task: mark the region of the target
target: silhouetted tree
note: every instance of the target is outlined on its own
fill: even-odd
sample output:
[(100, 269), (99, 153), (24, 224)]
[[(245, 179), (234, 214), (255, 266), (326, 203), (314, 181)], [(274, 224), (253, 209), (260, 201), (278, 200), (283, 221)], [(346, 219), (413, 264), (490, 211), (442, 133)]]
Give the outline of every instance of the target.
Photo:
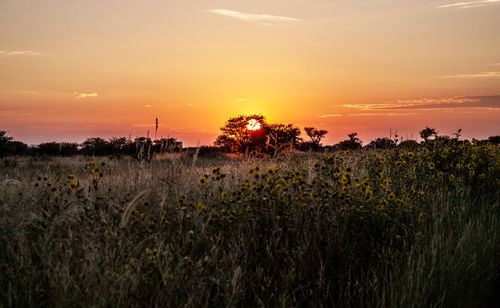
[(40, 155), (59, 156), (70, 156), (78, 154), (78, 144), (74, 143), (70, 143), (64, 142), (60, 143), (56, 142), (49, 142), (45, 143), (41, 143), (35, 148), (35, 152)]
[(352, 150), (359, 149), (362, 147), (362, 143), (360, 139), (357, 137), (357, 133), (350, 133), (352, 134), (348, 134), (349, 139), (343, 141), (338, 143), (337, 145), (341, 148), (344, 149), (350, 149)]
[(366, 147), (376, 149), (387, 149), (394, 148), (396, 147), (396, 143), (395, 141), (390, 139), (390, 138), (385, 137), (383, 138), (378, 138), (370, 142)]
[(182, 142), (178, 141), (174, 138), (162, 138), (153, 142), (153, 148), (155, 153), (176, 152), (181, 150), (182, 148)]
[(6, 147), (9, 142), (13, 140), (13, 137), (11, 137), (7, 136), (7, 132), (3, 130), (0, 130), (0, 157), (2, 157), (7, 154), (6, 151), (7, 148)]
[(312, 141), (308, 142), (304, 142), (302, 146), (301, 145), (301, 149), (308, 148), (315, 150), (321, 147), (321, 139), (323, 139), (328, 132), (328, 131), (324, 130), (320, 130), (313, 127), (304, 127), (304, 129), (307, 135), (310, 139)]
[(437, 136), (437, 132), (436, 129), (427, 127), (418, 133), (420, 134), (420, 135), (423, 140), (426, 141), (431, 137), (433, 136)]
[(453, 134), (454, 136), (453, 140), (458, 141), (461, 135), (462, 131), (462, 129), (460, 128)]
[(280, 152), (287, 147), (292, 148), (298, 145), (299, 137), (301, 132), (299, 128), (295, 127), (291, 124), (283, 125), (285, 124), (272, 124), (267, 126), (267, 146), (268, 150), (270, 149), (272, 154), (276, 154)]
[[(215, 142), (215, 145), (222, 146), (228, 149), (232, 152), (237, 152), (241, 153), (261, 151), (265, 145), (268, 128), (263, 115), (255, 115), (245, 116), (241, 115), (229, 119), (221, 129), (222, 133)], [(248, 129), (248, 127), (250, 120), (254, 120), (260, 124), (260, 128), (255, 130)]]
[(4, 146), (5, 154), (6, 155), (26, 155), (29, 153), (29, 149), (28, 145), (22, 142), (18, 141), (10, 141)]
[(110, 143), (104, 139), (99, 137), (92, 137), (94, 138), (89, 138), (84, 141), (82, 145), (82, 148), (81, 152), (86, 155), (90, 155), (103, 156), (111, 154), (111, 150)]
[(500, 144), (500, 136), (496, 135), (498, 136), (491, 136), (486, 140), (489, 142), (496, 145)]

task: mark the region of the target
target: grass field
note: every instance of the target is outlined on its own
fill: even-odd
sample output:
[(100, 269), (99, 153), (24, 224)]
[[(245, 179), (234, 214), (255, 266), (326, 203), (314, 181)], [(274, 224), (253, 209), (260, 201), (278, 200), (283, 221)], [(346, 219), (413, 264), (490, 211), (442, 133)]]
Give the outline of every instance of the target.
[(240, 306), (435, 307), (478, 307), (491, 305), (500, 263), (500, 147), (466, 142), (447, 145), (430, 142), (427, 146), (414, 149), (344, 151), (332, 153), (286, 153), (274, 159), (236, 158), (205, 159), (180, 156), (149, 162), (98, 157), (48, 158), (5, 158), (0, 163), (0, 306)]

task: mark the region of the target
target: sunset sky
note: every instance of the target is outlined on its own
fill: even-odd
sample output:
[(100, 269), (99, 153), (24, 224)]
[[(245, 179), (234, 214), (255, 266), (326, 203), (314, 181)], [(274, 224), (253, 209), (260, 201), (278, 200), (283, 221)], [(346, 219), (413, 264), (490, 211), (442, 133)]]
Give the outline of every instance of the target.
[(450, 135), (459, 128), (463, 128), (463, 136), (481, 138), (500, 134), (500, 0), (175, 0), (43, 0), (0, 0), (0, 130), (7, 130), (9, 135), (30, 144), (48, 141), (81, 141), (88, 137), (138, 136), (154, 130), (155, 117), (159, 117), (159, 135), (176, 137), (186, 145), (212, 144), (227, 118), (241, 114), (262, 113), (270, 122), (292, 123), (300, 127), (313, 126), (330, 131), (324, 144), (332, 144), (344, 139), (348, 133), (357, 132), (365, 143), (376, 137), (388, 136), (391, 129), (406, 137), (417, 139), (418, 131), (426, 126), (435, 127), (442, 134)]

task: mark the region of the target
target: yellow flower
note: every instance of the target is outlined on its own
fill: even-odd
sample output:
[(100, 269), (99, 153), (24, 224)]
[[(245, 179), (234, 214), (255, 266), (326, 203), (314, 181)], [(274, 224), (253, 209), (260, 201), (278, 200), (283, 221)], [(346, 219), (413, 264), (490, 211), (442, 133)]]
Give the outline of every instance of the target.
[(225, 200), (226, 198), (227, 200), (228, 193), (226, 191), (222, 191), (224, 192), (221, 192), (221, 198)]
[(68, 185), (69, 190), (73, 191), (77, 190), (77, 189), (79, 185), (77, 182), (71, 181)]
[(68, 178), (71, 182), (72, 181), (76, 180), (76, 175), (72, 174), (70, 174), (69, 176), (68, 174)]
[(340, 177), (340, 173), (339, 172), (335, 172), (333, 175), (334, 178), (336, 178)]
[(205, 214), (206, 212), (206, 205), (202, 204), (204, 203), (199, 202), (197, 205), (197, 213), (201, 215)]
[(432, 162), (427, 162), (427, 165), (430, 170), (436, 169), (435, 168), (435, 164)]
[(266, 174), (273, 175), (275, 173), (275, 169), (274, 167), (270, 167), (266, 170)]
[(407, 156), (409, 159), (413, 159), (415, 156), (416, 155), (412, 152), (409, 152), (408, 151)]
[(395, 198), (395, 194), (391, 192), (389, 193), (387, 198), (389, 199), (387, 200), (394, 200)]
[(381, 157), (378, 157), (379, 162), (382, 164), (384, 164), (386, 162), (386, 158), (383, 156), (379, 156)]
[(207, 178), (205, 176), (201, 176), (199, 180), (199, 184), (202, 186), (205, 186), (207, 183)]
[(102, 170), (98, 167), (96, 166), (92, 169), (92, 173), (95, 175), (100, 175), (102, 174)]

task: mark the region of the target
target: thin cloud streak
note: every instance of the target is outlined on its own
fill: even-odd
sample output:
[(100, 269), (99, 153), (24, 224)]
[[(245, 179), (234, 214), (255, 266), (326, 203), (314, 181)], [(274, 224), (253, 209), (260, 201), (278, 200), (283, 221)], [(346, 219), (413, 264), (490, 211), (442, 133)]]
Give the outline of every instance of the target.
[(483, 6), (498, 3), (500, 3), (500, 0), (482, 0), (480, 1), (471, 1), (459, 2), (441, 5), (436, 7), (439, 8), (471, 8)]
[(326, 114), (324, 115), (319, 116), (322, 118), (336, 117), (340, 117), (342, 115), (340, 114)]
[(74, 92), (73, 94), (75, 95), (76, 99), (81, 99), (91, 97), (97, 97), (98, 95), (98, 93), (82, 93)]
[(280, 22), (296, 22), (300, 20), (295, 18), (285, 16), (281, 16), (265, 14), (259, 14), (247, 13), (238, 11), (223, 9), (209, 9), (208, 12), (219, 15), (236, 19), (244, 21), (253, 22), (263, 23), (269, 25), (269, 23)]
[(39, 53), (34, 51), (28, 50), (10, 51), (1, 51), (0, 49), (0, 56), (35, 56), (42, 55)]
[(391, 103), (373, 104), (357, 104), (343, 105), (343, 107), (367, 111), (380, 110), (423, 110), (454, 109), (477, 109), (500, 110), (500, 95), (495, 96), (482, 96), (460, 97), (454, 97), (435, 99), (399, 100)]
[(443, 76), (446, 78), (485, 78), (500, 77), (500, 72), (481, 72), (483, 73), (469, 74), (465, 74), (453, 75)]

